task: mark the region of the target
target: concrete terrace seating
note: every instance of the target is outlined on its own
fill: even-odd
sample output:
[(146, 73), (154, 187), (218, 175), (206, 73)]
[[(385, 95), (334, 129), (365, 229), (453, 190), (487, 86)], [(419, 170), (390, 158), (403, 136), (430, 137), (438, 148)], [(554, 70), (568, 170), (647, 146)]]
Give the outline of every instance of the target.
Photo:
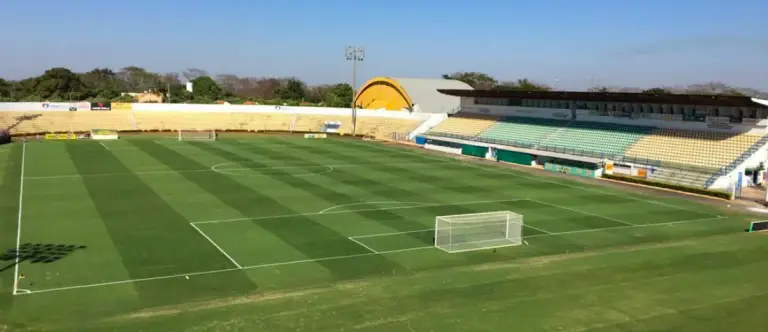
[(565, 128), (554, 133), (539, 144), (549, 147), (554, 147), (558, 149), (570, 149), (603, 154), (607, 156), (618, 156), (623, 155), (626, 150), (639, 139), (649, 134), (655, 128), (649, 127), (629, 126), (625, 125), (590, 122), (572, 122)]
[(514, 117), (506, 117), (501, 121), (497, 122), (479, 135), (480, 138), (495, 140), (515, 141), (527, 144), (536, 144), (550, 135), (566, 127), (569, 121), (562, 120)]
[(683, 185), (691, 187), (704, 188), (708, 180), (713, 174), (687, 170), (671, 169), (657, 169), (649, 174), (649, 179), (656, 181)]
[(759, 140), (762, 136), (743, 134), (712, 132), (699, 132), (669, 129), (656, 129), (649, 135), (639, 140), (626, 151), (625, 155), (629, 157), (644, 158), (668, 163), (683, 164), (714, 168), (719, 168), (728, 165)]
[(431, 129), (427, 134), (434, 134), (439, 135), (440, 133), (456, 135), (473, 137), (477, 136), (496, 123), (501, 118), (497, 117), (476, 115), (456, 115), (446, 119), (436, 126)]
[(100, 129), (133, 130), (133, 124), (130, 111), (89, 112), (49, 111), (45, 112), (3, 112), (0, 118), (0, 127), (5, 128), (10, 128), (9, 132), (12, 134), (26, 134), (56, 132), (86, 132), (92, 129)]

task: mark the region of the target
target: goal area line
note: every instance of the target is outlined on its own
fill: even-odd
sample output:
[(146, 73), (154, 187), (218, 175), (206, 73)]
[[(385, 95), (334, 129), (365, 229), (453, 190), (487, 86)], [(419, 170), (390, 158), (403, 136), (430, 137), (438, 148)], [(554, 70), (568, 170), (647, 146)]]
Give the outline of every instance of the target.
[[(130, 279), (108, 282), (78, 285), (44, 289), (36, 290), (27, 290), (14, 294), (16, 296), (22, 296), (42, 293), (101, 287), (124, 284), (177, 278), (181, 279), (187, 277), (224, 273), (234, 271), (282, 266), (343, 259), (379, 255), (402, 253), (412, 251), (428, 249), (438, 249), (433, 246), (423, 246), (410, 248), (345, 255), (281, 262), (243, 266), (240, 268), (234, 267), (230, 268), (177, 274), (143, 278)], [(627, 229), (674, 225), (714, 219), (728, 219), (725, 217), (718, 216), (714, 217), (659, 223), (631, 225), (601, 228), (561, 232), (554, 232), (547, 234), (537, 234), (522, 237), (525, 239), (554, 236), (565, 236), (573, 234), (596, 232), (611, 230)], [(411, 231), (363, 235), (348, 237), (356, 239), (366, 237), (391, 235), (418, 232), (423, 232), (428, 230), (415, 230)]]

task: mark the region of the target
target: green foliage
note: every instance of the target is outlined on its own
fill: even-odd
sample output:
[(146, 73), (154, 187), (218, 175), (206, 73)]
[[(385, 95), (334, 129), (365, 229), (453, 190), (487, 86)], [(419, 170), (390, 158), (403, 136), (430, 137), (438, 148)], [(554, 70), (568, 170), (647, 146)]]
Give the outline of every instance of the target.
[(648, 94), (665, 95), (669, 95), (673, 93), (669, 90), (664, 88), (656, 87), (657, 88), (646, 89), (648, 90), (643, 90), (642, 93)]
[(484, 73), (476, 72), (456, 72), (452, 74), (445, 74), (441, 76), (445, 79), (449, 79), (461, 81), (468, 84), (475, 89), (489, 89), (494, 87), (499, 83), (496, 79), (489, 75)]
[(282, 86), (277, 90), (277, 95), (280, 99), (289, 100), (299, 101), (305, 99), (306, 95), (306, 87), (304, 83), (297, 79), (291, 78)]
[(324, 103), (326, 106), (331, 107), (345, 108), (351, 106), (353, 99), (353, 90), (352, 86), (346, 83), (341, 83), (332, 86), (323, 97)]
[(191, 81), (193, 84), (193, 93), (195, 100), (211, 100), (215, 101), (220, 99), (224, 94), (223, 89), (219, 86), (217, 82), (213, 80), (210, 76), (201, 76)]
[(627, 176), (603, 174), (603, 178), (633, 183), (674, 190), (715, 197), (729, 200), (733, 198), (731, 194), (729, 193), (717, 190), (712, 190), (701, 188), (661, 182), (649, 180), (641, 178)]
[(493, 89), (502, 90), (525, 91), (552, 91), (551, 87), (547, 86), (543, 84), (536, 83), (526, 78), (525, 78), (512, 82), (506, 82), (496, 85)]

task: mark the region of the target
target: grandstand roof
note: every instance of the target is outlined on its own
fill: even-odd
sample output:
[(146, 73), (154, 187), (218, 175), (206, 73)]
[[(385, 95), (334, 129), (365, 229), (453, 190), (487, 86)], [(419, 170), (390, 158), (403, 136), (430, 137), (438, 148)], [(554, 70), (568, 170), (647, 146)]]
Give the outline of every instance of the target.
[(364, 108), (377, 109), (399, 110), (403, 108), (411, 108), (418, 104), (418, 111), (429, 113), (454, 113), (460, 105), (460, 97), (439, 93), (437, 89), (447, 89), (462, 90), (473, 89), (467, 84), (458, 80), (435, 79), (401, 78), (376, 77), (363, 84), (355, 98), (355, 104)]
[(663, 95), (637, 93), (591, 92), (551, 91), (529, 91), (487, 90), (441, 89), (439, 92), (447, 95), (461, 97), (512, 98), (583, 101), (617, 102), (634, 103), (675, 104), (714, 106), (751, 107), (768, 107), (768, 100), (739, 96), (707, 95), (683, 95), (679, 94)]

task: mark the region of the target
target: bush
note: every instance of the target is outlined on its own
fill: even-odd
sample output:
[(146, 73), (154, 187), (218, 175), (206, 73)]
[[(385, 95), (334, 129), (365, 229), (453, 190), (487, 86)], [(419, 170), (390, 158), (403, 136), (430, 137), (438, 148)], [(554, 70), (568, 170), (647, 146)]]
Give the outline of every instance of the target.
[(701, 188), (655, 181), (635, 177), (616, 175), (603, 174), (601, 177), (609, 179), (639, 184), (668, 189), (715, 197), (729, 200), (733, 199), (731, 193), (717, 190), (712, 190)]
[(9, 143), (11, 140), (10, 134), (8, 130), (6, 129), (0, 129), (0, 144), (2, 144)]

